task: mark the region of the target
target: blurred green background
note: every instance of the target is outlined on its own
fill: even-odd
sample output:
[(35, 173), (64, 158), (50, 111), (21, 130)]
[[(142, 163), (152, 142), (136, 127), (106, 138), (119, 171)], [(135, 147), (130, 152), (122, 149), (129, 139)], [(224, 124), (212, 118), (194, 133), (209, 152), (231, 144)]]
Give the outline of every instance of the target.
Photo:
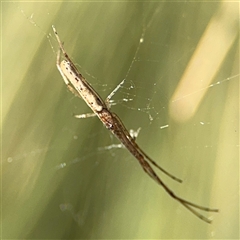
[[(30, 3), (19, 2), (2, 2), (2, 238), (7, 239), (72, 239), (209, 239), (213, 238), (222, 239), (238, 238), (239, 228), (238, 157), (239, 147), (239, 79), (238, 38), (234, 43), (214, 81), (221, 83), (210, 88), (194, 118), (183, 124), (178, 124), (169, 119), (168, 108), (169, 101), (208, 23), (218, 8), (220, 3), (182, 2), (52, 2), (35, 2)], [(202, 222), (169, 196), (143, 172), (137, 161), (124, 149), (107, 147), (118, 143), (96, 118), (78, 120), (72, 115), (90, 112), (85, 103), (71, 94), (67, 89), (55, 65), (58, 46), (51, 28), (52, 23), (56, 27), (67, 51), (82, 73), (104, 99), (125, 78), (125, 83), (113, 97), (115, 104), (111, 109), (118, 114), (128, 129), (141, 129), (137, 141), (142, 148), (146, 152), (163, 167), (185, 181), (180, 185), (163, 176), (164, 181), (179, 195), (201, 205), (220, 208), (220, 214), (202, 213), (215, 218), (211, 225)], [(166, 125), (170, 127), (160, 128)]]

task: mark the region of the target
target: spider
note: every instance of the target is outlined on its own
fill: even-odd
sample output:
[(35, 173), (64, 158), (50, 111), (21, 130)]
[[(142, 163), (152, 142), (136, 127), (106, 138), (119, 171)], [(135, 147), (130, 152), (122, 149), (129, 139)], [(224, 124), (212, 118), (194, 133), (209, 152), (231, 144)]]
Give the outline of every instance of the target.
[[(92, 116), (97, 116), (106, 128), (111, 131), (128, 150), (139, 162), (144, 171), (158, 184), (163, 187), (166, 192), (174, 199), (184, 206), (196, 216), (207, 223), (211, 223), (211, 220), (199, 213), (196, 209), (197, 209), (209, 212), (218, 212), (218, 209), (211, 209), (207, 207), (201, 206), (186, 200), (176, 195), (161, 179), (156, 173), (153, 169), (152, 165), (174, 180), (181, 183), (182, 181), (171, 174), (165, 170), (149, 157), (138, 145), (135, 140), (135, 137), (132, 137), (118, 116), (110, 110), (109, 100), (119, 88), (123, 82), (120, 83), (107, 98), (104, 102), (99, 95), (92, 87), (77, 69), (76, 67), (66, 52), (60, 39), (55, 27), (51, 26), (56, 37), (57, 41), (59, 45), (59, 50), (57, 56), (56, 66), (69, 90), (77, 96), (83, 99), (93, 112), (93, 113), (78, 115), (74, 117), (80, 118), (84, 118)], [(61, 51), (65, 59), (60, 62)]]

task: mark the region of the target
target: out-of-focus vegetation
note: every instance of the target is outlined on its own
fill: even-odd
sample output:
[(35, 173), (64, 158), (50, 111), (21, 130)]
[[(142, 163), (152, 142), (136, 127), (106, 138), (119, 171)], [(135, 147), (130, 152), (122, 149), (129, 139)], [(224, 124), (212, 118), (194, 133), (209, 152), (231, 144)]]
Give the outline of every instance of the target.
[[(180, 124), (170, 119), (168, 110), (169, 102), (207, 26), (222, 4), (215, 2), (96, 2), (3, 2), (2, 8), (2, 238), (7, 239), (41, 239), (45, 238), (78, 239), (159, 239), (163, 238), (180, 239), (237, 238), (239, 225), (238, 163), (239, 141), (239, 52), (238, 45), (239, 39), (235, 39), (213, 80), (214, 87), (209, 88), (197, 112), (189, 121)], [(172, 199), (143, 172), (137, 161), (123, 148), (119, 149), (107, 147), (118, 143), (102, 125), (97, 118), (75, 119), (72, 115), (90, 112), (85, 103), (68, 92), (55, 66), (58, 47), (51, 29), (52, 23), (56, 27), (68, 53), (78, 65), (79, 69), (92, 85), (104, 98), (125, 78), (125, 83), (112, 99), (118, 104), (111, 107), (120, 117), (128, 129), (141, 129), (137, 141), (142, 148), (163, 167), (178, 177), (183, 179), (183, 184), (177, 184), (163, 175), (164, 181), (178, 194), (185, 198), (202, 205), (220, 208), (220, 214), (205, 214), (214, 217), (213, 225), (208, 225), (198, 219)], [(233, 4), (238, 8), (238, 3), (228, 3)], [(168, 128), (160, 128), (168, 124)]]

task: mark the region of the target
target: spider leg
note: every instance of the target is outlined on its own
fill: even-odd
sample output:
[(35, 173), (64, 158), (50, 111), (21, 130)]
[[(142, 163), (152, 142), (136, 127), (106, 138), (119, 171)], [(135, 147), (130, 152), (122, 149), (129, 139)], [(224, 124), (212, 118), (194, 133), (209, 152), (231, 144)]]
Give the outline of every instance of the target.
[(145, 160), (139, 160), (140, 163), (145, 172), (154, 180), (165, 189), (166, 192), (174, 199), (180, 203), (189, 210), (195, 215), (202, 220), (208, 223), (211, 223), (211, 220), (205, 217), (194, 209), (195, 208), (205, 211), (214, 212), (218, 212), (218, 209), (212, 209), (198, 205), (183, 199), (179, 197), (169, 188), (167, 186), (158, 176), (151, 167)]
[(85, 113), (87, 114), (73, 115), (77, 118), (82, 118), (80, 119), (85, 118), (94, 117), (97, 115), (94, 113)]
[(134, 138), (130, 135), (128, 131), (124, 125), (116, 114), (112, 113), (115, 118), (115, 122), (116, 120), (118, 123), (118, 128), (121, 129), (121, 130), (130, 142), (131, 144), (138, 152), (139, 153), (150, 162), (157, 168), (165, 174), (174, 180), (181, 183), (182, 181), (182, 180), (174, 176), (161, 167), (154, 161), (142, 150), (141, 149), (135, 141), (135, 138)]
[(115, 94), (118, 90), (123, 84), (125, 81), (125, 79), (121, 81), (117, 86), (108, 96), (105, 101), (106, 104), (109, 110), (111, 107), (110, 99), (115, 95)]
[(161, 171), (168, 176), (174, 180), (180, 183), (182, 183), (182, 180), (176, 177), (168, 172), (160, 166), (154, 161), (144, 152), (143, 151), (135, 142), (136, 146), (136, 147), (141, 154), (152, 164)]

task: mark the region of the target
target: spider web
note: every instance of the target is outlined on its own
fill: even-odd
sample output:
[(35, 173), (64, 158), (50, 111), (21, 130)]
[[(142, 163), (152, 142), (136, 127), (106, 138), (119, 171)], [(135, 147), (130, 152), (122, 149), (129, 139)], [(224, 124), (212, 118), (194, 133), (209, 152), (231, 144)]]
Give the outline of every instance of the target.
[[(192, 193), (190, 188), (197, 188), (200, 192), (204, 187), (206, 192), (211, 192), (211, 187), (201, 183), (205, 177), (211, 175), (217, 168), (213, 160), (217, 158), (219, 146), (222, 140), (218, 133), (224, 126), (220, 123), (224, 121), (223, 112), (227, 112), (229, 99), (229, 91), (236, 88), (239, 82), (239, 69), (231, 67), (236, 63), (235, 54), (238, 45), (234, 43), (211, 83), (189, 93), (185, 93), (173, 101), (172, 97), (187, 66), (209, 21), (214, 14), (216, 6), (211, 4), (211, 11), (206, 12), (205, 24), (199, 26), (199, 31), (193, 31), (188, 23), (190, 17), (188, 9), (178, 5), (155, 4), (148, 8), (143, 4), (138, 10), (136, 14), (128, 9), (125, 21), (117, 15), (113, 23), (101, 22), (97, 17), (88, 19), (89, 25), (83, 25), (80, 32), (75, 32), (80, 26), (70, 28), (68, 22), (61, 20), (54, 22), (57, 29), (67, 51), (81, 72), (102, 97), (106, 98), (117, 85), (122, 83), (117, 92), (111, 97), (111, 110), (117, 113), (130, 132), (135, 136), (141, 148), (173, 173), (188, 181), (184, 186), (191, 197)], [(96, 185), (97, 174), (107, 168), (107, 173), (112, 177), (116, 174), (116, 178), (123, 179), (121, 173), (112, 173), (112, 169), (118, 164), (119, 168), (123, 168), (127, 191), (131, 191), (127, 183), (144, 181), (147, 177), (138, 173), (137, 180), (125, 175), (131, 175), (132, 171), (140, 171), (136, 161), (124, 148), (99, 122), (97, 118), (93, 118), (78, 120), (71, 115), (84, 113), (89, 111), (84, 102), (67, 92), (63, 82), (54, 65), (58, 46), (51, 31), (50, 15), (54, 15), (56, 10), (38, 12), (25, 6), (17, 7), (24, 17), (23, 26), (30, 28), (31, 35), (37, 32), (43, 40), (40, 49), (31, 61), (38, 66), (37, 71), (30, 68), (29, 75), (24, 75), (28, 80), (28, 85), (33, 87), (37, 81), (40, 89), (39, 100), (35, 99), (30, 88), (25, 85), (20, 88), (29, 100), (34, 98), (36, 103), (34, 115), (34, 125), (29, 125), (28, 137), (17, 127), (14, 134), (33, 141), (37, 138), (35, 133), (38, 124), (43, 127), (37, 120), (43, 115), (56, 125), (50, 124), (48, 130), (52, 135), (52, 139), (48, 140), (46, 145), (44, 136), (38, 135), (41, 139), (39, 144), (26, 146), (22, 143), (18, 145), (18, 140), (14, 141), (16, 149), (9, 147), (3, 159), (3, 164), (7, 164), (7, 170), (18, 168), (23, 163), (29, 166), (35, 165), (35, 161), (45, 158), (55, 160), (39, 164), (41, 171), (53, 172), (59, 175), (64, 175), (71, 172), (77, 181), (85, 181), (83, 171), (79, 177), (74, 169), (88, 172)], [(65, 192), (58, 206), (62, 212), (67, 212), (78, 226), (83, 227), (88, 221), (88, 217), (93, 211), (89, 200), (95, 196), (88, 192), (85, 197), (80, 198), (81, 206), (73, 199), (73, 193), (68, 190), (69, 186), (80, 187), (73, 184), (74, 180), (66, 178), (61, 185)], [(183, 99), (188, 99), (208, 90), (196, 112), (190, 120), (180, 124), (170, 116), (170, 105), (174, 102), (179, 102)], [(228, 146), (236, 151), (239, 147), (239, 143), (228, 138)], [(102, 31), (110, 36), (100, 35), (94, 28), (100, 27), (102, 23), (106, 24)], [(11, 117), (19, 113), (18, 107), (13, 105), (9, 115)], [(106, 191), (115, 184), (106, 183), (102, 191)], [(46, 69), (41, 76), (33, 75), (40, 69)], [(94, 186), (92, 182), (87, 186), (82, 186), (82, 191)], [(33, 189), (35, 180), (31, 186), (27, 185), (28, 189)], [(115, 186), (121, 191), (123, 187), (119, 184)], [(39, 110), (38, 115), (36, 109), (44, 109), (43, 105), (48, 111)], [(42, 106), (43, 95), (47, 100)], [(62, 7), (58, 12), (66, 13)], [(47, 82), (43, 84), (43, 78), (48, 78)], [(190, 182), (194, 182), (194, 186), (187, 186)], [(138, 188), (150, 186), (140, 184)], [(191, 173), (193, 168), (200, 170)], [(184, 211), (178, 210), (182, 217)], [(230, 118), (230, 123), (237, 119)], [(84, 11), (79, 13), (86, 17)], [(156, 223), (159, 218), (153, 217)], [(46, 22), (40, 19), (46, 17)], [(238, 106), (233, 104), (238, 112)], [(75, 25), (79, 24), (75, 18)], [(26, 175), (28, 170), (24, 167)], [(166, 232), (164, 236), (170, 236)], [(92, 27), (92, 31), (87, 30)], [(210, 232), (214, 235), (215, 231)]]

